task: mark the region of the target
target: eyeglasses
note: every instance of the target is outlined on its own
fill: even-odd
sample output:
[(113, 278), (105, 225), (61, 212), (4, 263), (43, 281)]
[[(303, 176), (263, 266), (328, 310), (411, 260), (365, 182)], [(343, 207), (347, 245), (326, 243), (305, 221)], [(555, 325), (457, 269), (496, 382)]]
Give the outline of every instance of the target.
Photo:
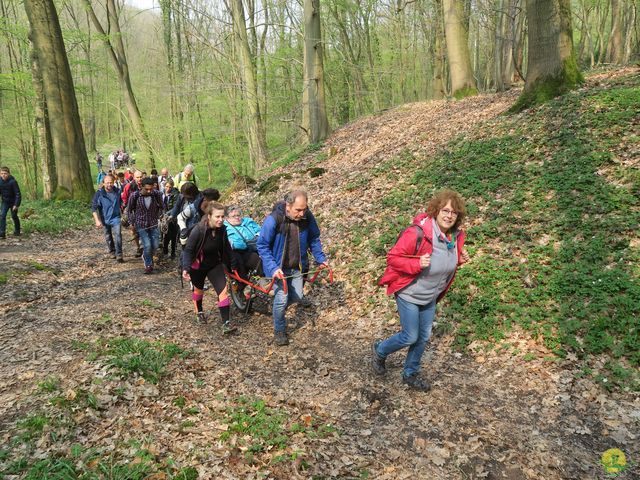
[(233, 215), (228, 215), (229, 218), (241, 218), (241, 215), (239, 214), (231, 214)]
[(446, 216), (458, 217), (458, 213), (455, 211), (447, 209), (442, 209), (440, 212)]

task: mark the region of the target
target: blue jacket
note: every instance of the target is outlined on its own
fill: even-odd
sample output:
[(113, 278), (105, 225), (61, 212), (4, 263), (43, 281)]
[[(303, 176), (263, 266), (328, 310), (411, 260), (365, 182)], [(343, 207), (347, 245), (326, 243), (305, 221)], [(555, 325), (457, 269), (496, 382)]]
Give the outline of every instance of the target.
[(227, 228), (227, 233), (230, 244), (234, 250), (245, 250), (248, 248), (247, 241), (255, 241), (260, 232), (260, 227), (254, 220), (249, 217), (244, 217), (240, 225), (232, 225), (227, 221), (225, 219), (224, 223)]
[(108, 225), (116, 225), (120, 223), (121, 219), (121, 205), (122, 201), (121, 197), (121, 193), (117, 188), (113, 188), (112, 193), (115, 193), (115, 198), (110, 198), (103, 186), (95, 194), (92, 203), (92, 211), (97, 212), (103, 224)]
[[(275, 271), (281, 268), (286, 240), (286, 223), (291, 221), (285, 216), (285, 202), (279, 202), (274, 207), (273, 211), (266, 218), (260, 232), (257, 244), (258, 252), (262, 260), (265, 276), (272, 277)], [(308, 209), (305, 216), (299, 223), (299, 237), (301, 265), (302, 272), (308, 271), (308, 251), (310, 251), (317, 263), (324, 263), (327, 259), (323, 252), (320, 240), (320, 230), (312, 213)]]
[(9, 175), (9, 176), (5, 182), (1, 177), (0, 180), (0, 193), (2, 202), (5, 202), (10, 208), (14, 206), (19, 207), (21, 202), (21, 195), (19, 187), (17, 182), (13, 176)]

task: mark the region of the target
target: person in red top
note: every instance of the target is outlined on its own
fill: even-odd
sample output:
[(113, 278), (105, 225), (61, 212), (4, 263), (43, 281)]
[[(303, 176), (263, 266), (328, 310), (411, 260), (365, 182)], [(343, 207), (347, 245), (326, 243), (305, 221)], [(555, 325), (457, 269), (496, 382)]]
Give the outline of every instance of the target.
[(430, 384), (419, 376), (421, 359), (430, 336), (437, 303), (445, 294), (453, 282), (458, 266), (470, 260), (464, 247), (465, 233), (459, 228), (466, 213), (464, 201), (459, 194), (451, 190), (440, 191), (429, 201), (426, 212), (415, 216), (412, 226), (404, 231), (387, 255), (387, 267), (378, 284), (387, 286), (387, 294), (395, 295), (402, 331), (386, 339), (374, 341), (372, 347), (372, 367), (376, 374), (385, 374), (386, 368), (385, 363), (387, 356), (403, 348), (408, 347), (403, 373), (403, 383), (416, 390), (425, 391), (430, 389)]

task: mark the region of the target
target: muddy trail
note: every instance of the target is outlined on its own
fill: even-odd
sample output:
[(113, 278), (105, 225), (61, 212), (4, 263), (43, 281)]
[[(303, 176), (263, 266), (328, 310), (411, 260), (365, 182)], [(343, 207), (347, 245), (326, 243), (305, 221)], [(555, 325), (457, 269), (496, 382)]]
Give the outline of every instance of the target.
[[(240, 333), (225, 337), (214, 314), (207, 325), (194, 323), (188, 288), (182, 289), (171, 260), (163, 263), (157, 273), (142, 276), (141, 261), (128, 255), (123, 265), (106, 258), (100, 233), (90, 229), (52, 238), (36, 235), (23, 241), (8, 240), (0, 253), (0, 269), (10, 277), (0, 292), (0, 437), (4, 446), (11, 445), (21, 419), (33, 411), (56, 411), (45, 400), (38, 383), (53, 376), (59, 378), (61, 392), (90, 391), (96, 399), (94, 408), (72, 408), (72, 425), (55, 441), (45, 435), (26, 451), (35, 459), (67, 452), (72, 442), (112, 451), (133, 438), (143, 438), (156, 459), (171, 458), (180, 465), (195, 467), (201, 478), (437, 478), (601, 478), (600, 453), (616, 444), (637, 458), (637, 437), (629, 430), (637, 419), (639, 405), (604, 393), (588, 381), (576, 380), (571, 372), (534, 362), (525, 363), (492, 355), (473, 358), (450, 352), (448, 336), (435, 336), (424, 365), (434, 389), (425, 395), (400, 387), (401, 356), (392, 357), (386, 378), (374, 377), (368, 364), (371, 335), (357, 327), (344, 300), (344, 281), (314, 286), (309, 293), (313, 306), (290, 308), (291, 346), (274, 346), (268, 306), (257, 304), (255, 312), (246, 317), (234, 311)], [(291, 417), (333, 426), (329, 435), (293, 435), (292, 440), (305, 462), (269, 462), (267, 453), (248, 462), (241, 445), (219, 441), (226, 428), (223, 412), (236, 398), (259, 398)], [(81, 348), (98, 340), (125, 337), (172, 342), (191, 352), (188, 357), (171, 362), (166, 375), (156, 385), (136, 377), (120, 378)], [(194, 407), (189, 414), (175, 404), (178, 397)], [(205, 307), (214, 305), (214, 294), (206, 292)], [(628, 469), (624, 478), (633, 478)]]

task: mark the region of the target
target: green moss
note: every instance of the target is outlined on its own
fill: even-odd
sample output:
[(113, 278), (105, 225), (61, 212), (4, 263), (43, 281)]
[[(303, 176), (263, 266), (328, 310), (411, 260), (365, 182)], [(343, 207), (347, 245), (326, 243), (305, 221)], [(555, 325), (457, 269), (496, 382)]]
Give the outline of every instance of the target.
[(264, 180), (258, 187), (258, 192), (261, 194), (265, 194), (274, 192), (278, 190), (281, 179), (291, 179), (291, 174), (277, 174), (272, 176), (271, 176)]
[(556, 76), (549, 76), (540, 78), (530, 86), (526, 86), (523, 92), (516, 102), (509, 111), (511, 113), (517, 113), (532, 106), (542, 104), (579, 86), (584, 80), (575, 60), (575, 58), (571, 57), (564, 62), (563, 68)]
[(71, 200), (72, 198), (71, 192), (66, 188), (61, 186), (58, 186), (53, 194), (53, 199), (59, 201)]
[(307, 173), (309, 173), (310, 177), (313, 178), (318, 177), (326, 173), (326, 169), (319, 167), (314, 167), (307, 169)]
[(465, 87), (463, 88), (458, 90), (454, 92), (453, 91), (453, 96), (456, 100), (460, 100), (467, 97), (476, 95), (479, 93), (478, 92), (477, 88), (473, 87)]

